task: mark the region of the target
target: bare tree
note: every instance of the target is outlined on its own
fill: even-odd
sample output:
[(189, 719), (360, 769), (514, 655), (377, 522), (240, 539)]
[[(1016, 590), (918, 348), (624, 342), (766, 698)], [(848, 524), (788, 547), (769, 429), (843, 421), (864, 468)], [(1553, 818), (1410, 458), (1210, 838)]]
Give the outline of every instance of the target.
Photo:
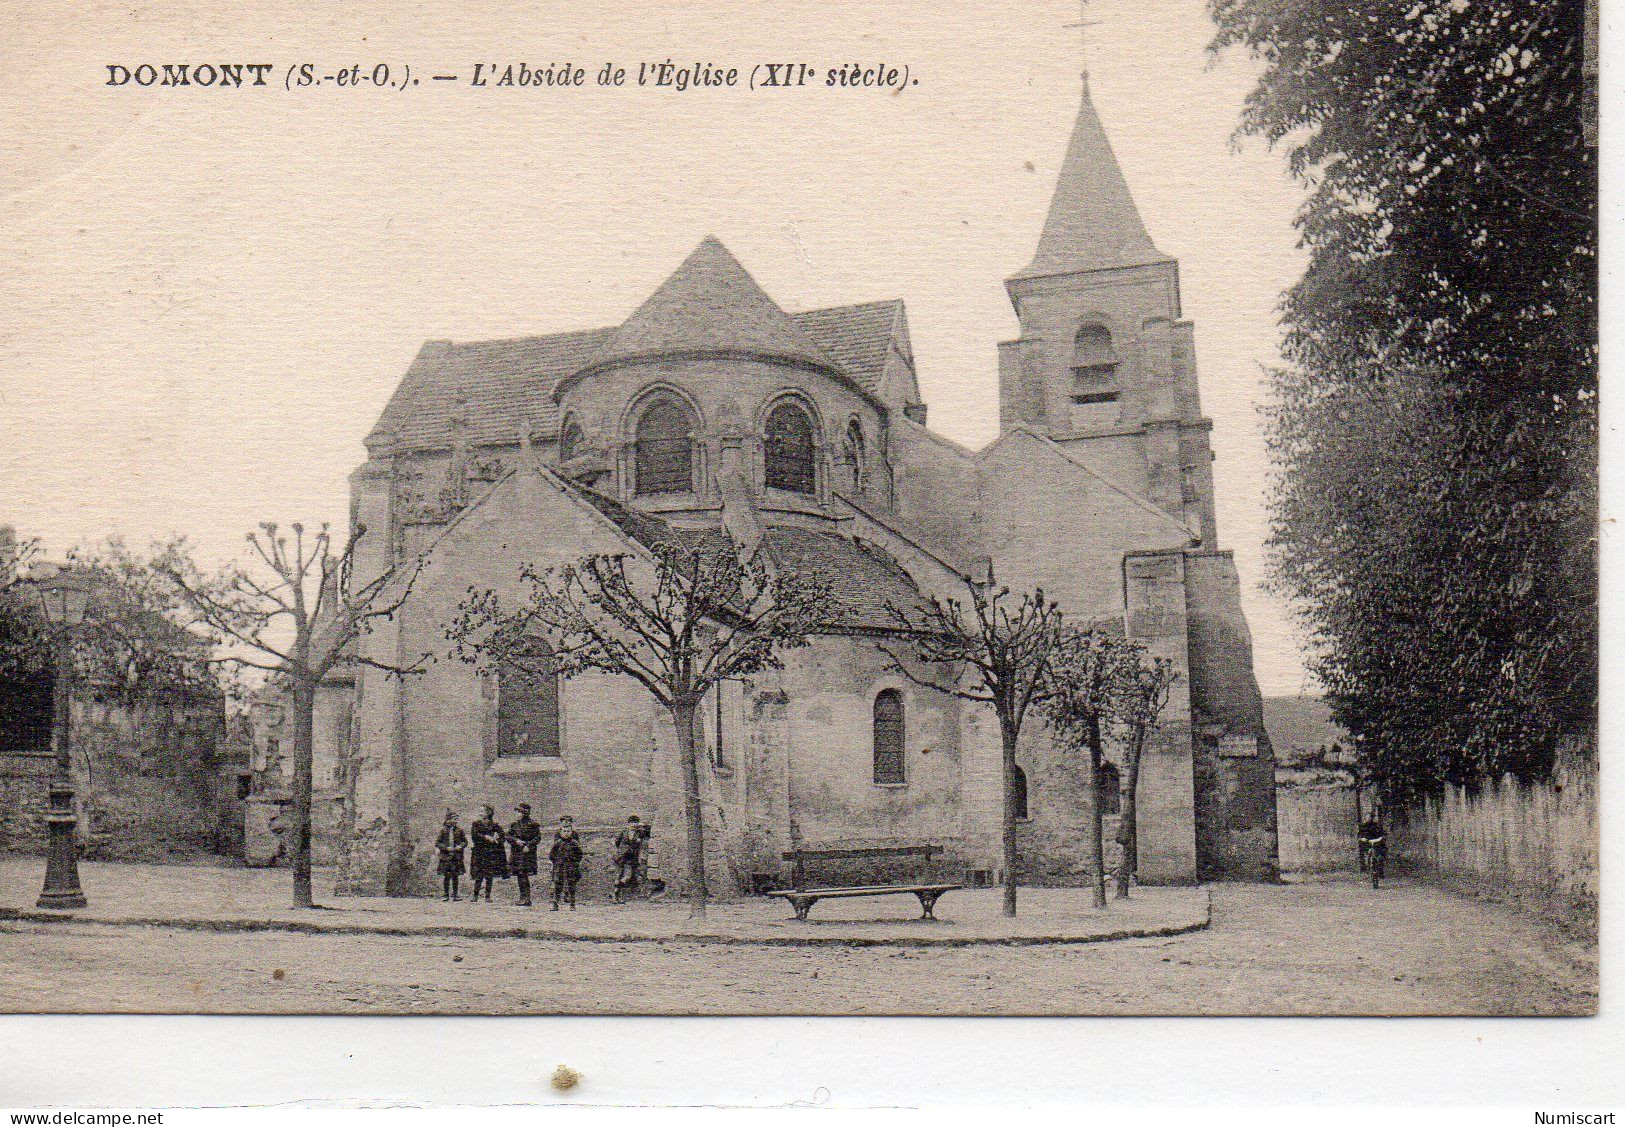
[(1148, 740), (1157, 727), (1170, 698), (1172, 687), (1179, 675), (1168, 658), (1153, 658), (1148, 662), (1141, 662), (1124, 681), (1121, 695), (1119, 721), (1127, 730), (1128, 738), (1117, 841), (1121, 851), (1116, 880), (1116, 899), (1129, 899), (1131, 883), (1138, 878), (1138, 856), (1137, 793), (1142, 756)]
[[(1063, 616), (1055, 602), (1046, 598), (1041, 588), (1015, 595), (1006, 587), (996, 587), (991, 568), (986, 582), (967, 580), (969, 602), (931, 597), (908, 610), (893, 609), (901, 629), (909, 635), (918, 659), (949, 672), (950, 688), (917, 677), (896, 653), (886, 649), (896, 670), (917, 683), (973, 701), (992, 705), (999, 724), (1002, 744), (1003, 780), (1001, 831), (1005, 916), (1016, 916), (1019, 857), (1016, 835), (1016, 748), (1030, 707), (1045, 700), (1051, 690), (1049, 675), (1051, 660), (1064, 635)], [(972, 672), (971, 684), (962, 683), (961, 672)]]
[(704, 918), (708, 899), (699, 776), (703, 745), (696, 737), (696, 714), (704, 695), (723, 681), (782, 667), (781, 652), (805, 645), (810, 635), (834, 618), (834, 607), (824, 587), (808, 577), (771, 572), (760, 552), (745, 556), (725, 539), (698, 549), (656, 543), (645, 554), (591, 555), (563, 568), (522, 567), (523, 597), (511, 607), (491, 590), (472, 591), (446, 632), (458, 655), (488, 674), (500, 669), (532, 678), (599, 671), (630, 676), (670, 713), (675, 729), (683, 789), (690, 915)]
[(1086, 630), (1069, 630), (1053, 663), (1053, 686), (1044, 703), (1045, 712), (1060, 741), (1082, 753), (1087, 767), (1086, 785), (1091, 799), (1086, 846), (1092, 868), (1092, 896), (1094, 908), (1107, 908), (1103, 843), (1101, 777), (1104, 758), (1103, 735), (1105, 727), (1122, 715), (1124, 690), (1140, 664), (1141, 647), (1116, 632), (1095, 624)]
[(367, 530), (358, 524), (340, 548), (324, 524), (312, 535), (299, 523), (290, 524), (291, 538), (274, 523), (264, 523), (249, 536), (250, 568), (234, 563), (211, 575), (198, 568), (184, 540), (161, 545), (151, 558), (127, 569), (131, 577), (144, 572), (167, 602), (172, 617), (194, 637), (212, 644), (218, 664), (270, 672), (285, 686), (291, 723), (294, 777), (292, 843), (294, 907), (314, 907), (311, 883), (311, 813), (314, 701), (322, 680), (340, 664), (368, 665), (397, 676), (420, 671), (428, 655), (409, 665), (395, 665), (360, 656), (355, 643), (378, 621), (391, 618), (407, 600), (423, 563), (389, 568), (361, 582), (353, 574), (356, 547)]

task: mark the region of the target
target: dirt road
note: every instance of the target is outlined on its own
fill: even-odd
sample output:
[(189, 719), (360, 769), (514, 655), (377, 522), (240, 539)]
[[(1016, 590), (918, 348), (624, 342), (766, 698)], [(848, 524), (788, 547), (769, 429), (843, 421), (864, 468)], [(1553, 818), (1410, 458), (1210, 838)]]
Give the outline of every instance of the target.
[(1597, 1008), (1596, 949), (1564, 938), (1507, 909), (1405, 881), (1375, 892), (1348, 879), (1287, 886), (1225, 885), (1215, 887), (1213, 927), (1192, 935), (1079, 946), (924, 949), (775, 948), (680, 944), (183, 932), (164, 929), (20, 923), (0, 925), (0, 1009), (144, 1012), (890, 1014), (1582, 1014)]

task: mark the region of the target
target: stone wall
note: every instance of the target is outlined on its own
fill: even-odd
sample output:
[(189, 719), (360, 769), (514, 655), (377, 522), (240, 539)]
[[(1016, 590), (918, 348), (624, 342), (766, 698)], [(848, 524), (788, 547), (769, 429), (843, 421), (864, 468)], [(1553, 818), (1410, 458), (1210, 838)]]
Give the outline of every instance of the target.
[(1185, 565), (1191, 684), (1198, 879), (1273, 880), (1279, 873), (1274, 753), (1263, 724), (1261, 698), (1253, 673), (1251, 636), (1240, 605), (1239, 582), (1230, 552), (1188, 553)]
[[(518, 561), (564, 564), (587, 552), (621, 550), (624, 544), (600, 516), (536, 474), (522, 472), (502, 483), (447, 531), (417, 582), (410, 606), (362, 640), (367, 655), (391, 664), (431, 652), (439, 657), (422, 675), (403, 679), (364, 674), (354, 701), (354, 746), (346, 780), (349, 796), (339, 888), (350, 895), (436, 892), (433, 844), (446, 809), (455, 811), (465, 828), (484, 804), (491, 804), (504, 824), (514, 819), (514, 805), (526, 801), (545, 830), (566, 812), (585, 827), (619, 828), (633, 812), (655, 827), (654, 846), (663, 868), (673, 871), (684, 854), (679, 775), (672, 718), (630, 679), (588, 674), (563, 684), (560, 695), (561, 756), (505, 756), (498, 749), (496, 684), (450, 654), (443, 632), (471, 584), (492, 587), (510, 599), (519, 593)], [(734, 872), (724, 855), (745, 819), (733, 810), (741, 779), (732, 775), (706, 781), (708, 851), (717, 894), (731, 891)], [(586, 887), (590, 892), (610, 862), (589, 837)], [(372, 520), (370, 491), (362, 490), (362, 519)]]
[[(313, 707), (311, 837), (312, 860), (317, 867), (336, 864), (346, 835), (348, 792), (345, 775), (349, 763), (352, 717), (355, 695), (353, 680), (346, 674), (329, 678), (318, 690)], [(250, 709), (252, 736), (252, 793), (262, 802), (285, 805), (291, 801), (294, 781), (291, 725), (284, 700), (269, 689)], [(263, 817), (256, 819), (257, 839), (250, 850), (258, 859), (276, 854), (280, 845), (264, 839)], [(285, 809), (277, 814), (278, 823), (285, 826), (287, 819)]]
[(0, 850), (38, 854), (44, 851), (47, 833), (44, 818), (48, 802), (48, 790), (54, 767), (54, 759), (48, 752), (0, 753)]
[(1566, 922), (1595, 929), (1599, 890), (1598, 771), (1595, 734), (1571, 739), (1560, 752), (1551, 780), (1529, 786), (1509, 777), (1472, 789), (1448, 785), (1439, 798), (1422, 802), (1390, 819), (1390, 857), (1408, 869), (1481, 895), (1525, 902)]
[[(169, 861), (231, 852), (241, 836), (234, 821), (240, 818), (234, 762), (221, 701), (181, 701), (135, 707), (80, 698), (74, 704), (73, 773), (80, 819), (79, 834), (85, 856), (98, 860)], [(0, 753), (0, 850), (42, 854), (47, 840), (43, 817), (55, 761), (47, 752), (36, 751)]]
[[(830, 637), (788, 655), (781, 683), (784, 694), (790, 813), (799, 842), (808, 846), (862, 844), (944, 844), (946, 865), (964, 866), (960, 821), (962, 769), (958, 700), (890, 671), (890, 660), (869, 637)], [(900, 691), (904, 704), (904, 781), (894, 785), (874, 782), (873, 704), (877, 695), (888, 688)], [(756, 861), (783, 868), (782, 858), (761, 856)], [(916, 668), (915, 676), (928, 680), (930, 672)]]
[(1326, 785), (1281, 785), (1277, 792), (1278, 830), (1280, 865), (1282, 872), (1313, 873), (1356, 870), (1358, 866), (1357, 830), (1359, 822), (1353, 783), (1348, 782)]

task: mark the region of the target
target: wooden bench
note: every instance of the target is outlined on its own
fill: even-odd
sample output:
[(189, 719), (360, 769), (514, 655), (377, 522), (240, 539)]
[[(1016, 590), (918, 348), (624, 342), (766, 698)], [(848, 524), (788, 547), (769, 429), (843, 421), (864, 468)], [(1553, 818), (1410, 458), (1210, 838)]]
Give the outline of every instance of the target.
[(812, 906), (820, 899), (909, 894), (918, 897), (922, 910), (922, 919), (935, 919), (934, 908), (937, 899), (945, 893), (963, 887), (959, 884), (916, 881), (904, 884), (859, 886), (807, 887), (806, 870), (809, 861), (898, 857), (915, 857), (919, 859), (916, 871), (928, 863), (931, 857), (943, 851), (941, 846), (927, 845), (855, 847), (800, 849), (783, 852), (783, 859), (792, 863), (792, 889), (770, 891), (766, 895), (782, 898), (790, 903), (798, 921), (805, 921)]

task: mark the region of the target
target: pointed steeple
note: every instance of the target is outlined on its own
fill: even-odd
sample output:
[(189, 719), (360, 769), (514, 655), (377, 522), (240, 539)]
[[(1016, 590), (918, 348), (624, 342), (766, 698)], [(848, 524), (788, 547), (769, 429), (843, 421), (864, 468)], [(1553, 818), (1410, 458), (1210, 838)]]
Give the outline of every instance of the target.
[(1085, 74), (1080, 108), (1035, 256), (1017, 278), (1064, 274), (1169, 261), (1150, 240), (1094, 106)]
[(614, 332), (577, 375), (618, 364), (661, 356), (708, 356), (727, 355), (770, 360), (839, 373), (841, 369), (757, 284), (745, 269), (716, 238), (708, 235), (663, 284)]

